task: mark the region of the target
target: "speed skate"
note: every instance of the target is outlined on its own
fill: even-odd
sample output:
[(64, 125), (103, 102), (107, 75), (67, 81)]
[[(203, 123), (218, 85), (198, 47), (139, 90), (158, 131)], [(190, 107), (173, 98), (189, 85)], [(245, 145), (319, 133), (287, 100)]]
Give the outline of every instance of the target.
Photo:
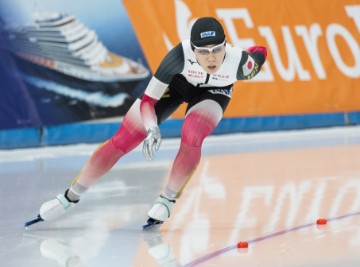
[(155, 202), (153, 206), (149, 211), (148, 214), (149, 218), (146, 223), (147, 224), (143, 225), (143, 230), (147, 230), (160, 227), (164, 222), (168, 217), (169, 219), (174, 203), (176, 202), (174, 199), (170, 199), (163, 195), (160, 195)]
[(41, 205), (39, 214), (36, 219), (29, 221), (25, 223), (25, 227), (29, 227), (29, 226), (42, 221), (50, 221), (55, 219), (67, 213), (78, 201), (74, 202), (68, 201), (70, 200), (66, 197), (67, 195), (68, 189), (63, 196), (63, 194), (61, 194), (57, 195), (55, 199), (46, 202)]

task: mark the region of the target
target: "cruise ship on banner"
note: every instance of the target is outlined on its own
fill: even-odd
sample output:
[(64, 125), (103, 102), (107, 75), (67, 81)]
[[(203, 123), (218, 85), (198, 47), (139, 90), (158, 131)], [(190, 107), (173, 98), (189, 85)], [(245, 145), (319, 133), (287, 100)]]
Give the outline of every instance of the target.
[(122, 92), (131, 95), (131, 92), (138, 83), (149, 75), (149, 71), (143, 64), (111, 52), (107, 49), (99, 39), (94, 31), (88, 28), (74, 16), (61, 13), (38, 12), (34, 14), (35, 20), (34, 24), (14, 27), (9, 26), (5, 26), (4, 30), (8, 44), (8, 48), (15, 54), (21, 70), (29, 75), (40, 76), (44, 79), (71, 87), (91, 92), (101, 92), (111, 96)]

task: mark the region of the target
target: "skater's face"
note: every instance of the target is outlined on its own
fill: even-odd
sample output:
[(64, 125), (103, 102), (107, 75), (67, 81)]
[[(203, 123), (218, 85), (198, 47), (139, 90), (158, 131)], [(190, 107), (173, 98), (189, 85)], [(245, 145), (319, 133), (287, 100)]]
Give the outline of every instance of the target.
[(200, 65), (207, 73), (212, 74), (216, 73), (220, 67), (223, 62), (225, 54), (225, 40), (223, 43), (216, 45), (209, 45), (201, 47), (198, 47), (194, 46), (194, 52), (196, 56), (197, 60)]

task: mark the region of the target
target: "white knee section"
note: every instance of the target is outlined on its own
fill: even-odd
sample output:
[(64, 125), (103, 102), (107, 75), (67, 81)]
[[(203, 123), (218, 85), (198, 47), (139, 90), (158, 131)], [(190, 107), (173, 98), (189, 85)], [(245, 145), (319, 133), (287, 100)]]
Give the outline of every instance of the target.
[(46, 221), (55, 219), (69, 211), (74, 205), (75, 203), (70, 202), (66, 199), (64, 195), (60, 194), (54, 199), (46, 202), (40, 207), (40, 213), (39, 213), (41, 218)]
[(171, 200), (165, 197), (160, 195), (155, 202), (152, 208), (149, 210), (148, 215), (150, 218), (161, 221), (165, 221), (166, 219), (170, 217), (173, 207), (175, 200)]
[(223, 115), (223, 111), (221, 107), (216, 101), (210, 99), (206, 99), (191, 107), (187, 112), (185, 118), (190, 114), (194, 112), (200, 113), (204, 114), (204, 117), (212, 118), (210, 119), (217, 125), (221, 119)]

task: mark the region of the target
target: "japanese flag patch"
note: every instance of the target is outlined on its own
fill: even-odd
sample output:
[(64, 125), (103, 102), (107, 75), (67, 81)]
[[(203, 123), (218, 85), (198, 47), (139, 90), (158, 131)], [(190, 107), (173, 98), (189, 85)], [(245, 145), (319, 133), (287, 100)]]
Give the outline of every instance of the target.
[(249, 56), (245, 64), (242, 66), (243, 74), (245, 77), (249, 75), (253, 70), (255, 65), (253, 58), (252, 58)]

